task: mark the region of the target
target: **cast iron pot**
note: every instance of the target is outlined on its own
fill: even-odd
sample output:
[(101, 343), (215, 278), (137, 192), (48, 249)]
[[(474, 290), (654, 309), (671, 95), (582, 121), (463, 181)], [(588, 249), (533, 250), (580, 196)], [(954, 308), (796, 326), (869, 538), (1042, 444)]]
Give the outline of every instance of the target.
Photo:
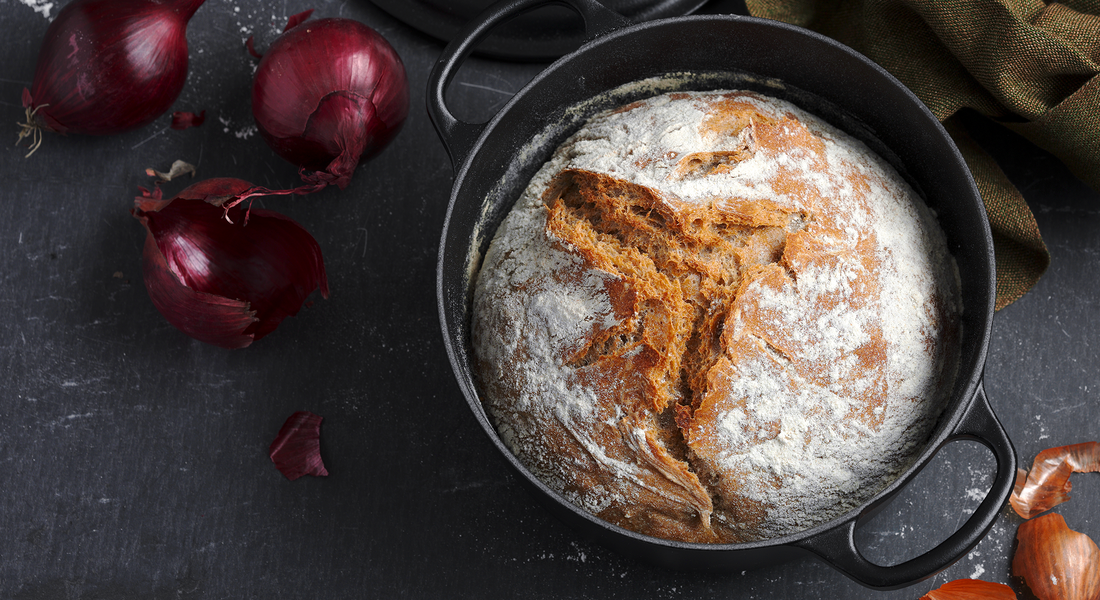
[[(520, 91), (488, 123), (472, 124), (455, 119), (445, 103), (445, 89), (476, 43), (496, 25), (549, 0), (505, 0), (488, 9), (445, 49), (428, 80), (428, 111), (454, 165), (455, 177), (439, 252), (437, 292), (441, 323), (451, 364), (474, 416), (503, 457), (551, 511), (584, 534), (613, 549), (665, 567), (737, 570), (813, 555), (865, 586), (881, 589), (905, 587), (938, 573), (965, 555), (991, 528), (1012, 491), (1016, 470), (1015, 450), (992, 410), (983, 389), (982, 376), (994, 309), (995, 279), (992, 239), (981, 199), (965, 163), (945, 131), (923, 104), (892, 76), (853, 50), (812, 32), (776, 22), (731, 15), (683, 17), (633, 24), (592, 0), (556, 0), (581, 14), (590, 38), (581, 48), (551, 64)], [(751, 89), (790, 100), (864, 141), (894, 164), (938, 215), (960, 270), (964, 310), (961, 360), (952, 398), (915, 464), (876, 496), (848, 514), (811, 529), (780, 538), (750, 543), (718, 545), (675, 542), (641, 535), (610, 524), (573, 505), (534, 477), (500, 440), (480, 401), (469, 343), (470, 301), (477, 268), (497, 225), (553, 150), (594, 113), (653, 94), (653, 88), (631, 83), (653, 78), (662, 89)], [(986, 497), (963, 525), (938, 546), (902, 564), (883, 566), (868, 561), (855, 545), (854, 532), (928, 464), (941, 447), (956, 440), (976, 440), (990, 449), (996, 458), (996, 476)]]

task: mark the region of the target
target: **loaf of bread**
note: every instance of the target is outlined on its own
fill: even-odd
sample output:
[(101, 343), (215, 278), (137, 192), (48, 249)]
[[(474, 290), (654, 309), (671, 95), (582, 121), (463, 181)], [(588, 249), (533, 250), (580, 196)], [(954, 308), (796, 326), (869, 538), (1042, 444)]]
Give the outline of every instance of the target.
[(530, 471), (572, 503), (609, 522), (646, 535), (687, 542), (734, 543), (775, 538), (832, 520), (866, 501), (911, 466), (951, 394), (958, 357), (960, 301), (957, 270), (933, 214), (899, 175), (865, 145), (789, 103), (750, 91), (666, 93), (597, 115), (566, 141), (536, 175), (497, 231), (480, 267), (473, 299), (471, 336), (481, 397), (503, 440)]

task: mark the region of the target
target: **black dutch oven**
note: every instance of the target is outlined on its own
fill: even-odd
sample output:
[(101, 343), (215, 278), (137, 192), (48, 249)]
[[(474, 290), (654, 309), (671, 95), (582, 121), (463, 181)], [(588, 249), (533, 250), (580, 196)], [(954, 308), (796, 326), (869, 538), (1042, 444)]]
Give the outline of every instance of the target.
[[(994, 309), (995, 279), (992, 239), (981, 199), (963, 159), (938, 121), (912, 93), (886, 72), (855, 51), (815, 33), (777, 22), (731, 15), (689, 16), (634, 24), (592, 0), (505, 0), (492, 6), (446, 47), (428, 80), (428, 111), (453, 162), (455, 177), (438, 256), (438, 307), (448, 355), (460, 386), (476, 419), (507, 462), (553, 513), (589, 537), (620, 552), (664, 567), (739, 570), (814, 555), (865, 586), (892, 590), (929, 578), (961, 558), (988, 533), (1012, 491), (1016, 470), (1015, 450), (986, 399), (982, 377)], [(552, 151), (592, 114), (654, 94), (654, 87), (633, 83), (647, 79), (661, 89), (751, 89), (792, 101), (864, 141), (894, 164), (938, 215), (961, 274), (964, 310), (961, 361), (952, 398), (916, 463), (871, 500), (842, 517), (790, 536), (751, 543), (716, 545), (675, 542), (641, 535), (607, 523), (574, 506), (533, 476), (500, 440), (482, 406), (471, 363), (469, 313), (473, 283), (480, 260), (499, 222)], [(856, 547), (854, 532), (925, 467), (946, 443), (972, 439), (991, 449), (997, 462), (992, 488), (969, 519), (942, 543), (911, 560), (888, 567), (869, 562)], [(517, 15), (548, 3), (568, 5), (583, 17), (589, 41), (540, 72), (487, 123), (473, 124), (457, 120), (446, 107), (445, 90), (462, 62), (493, 27)]]

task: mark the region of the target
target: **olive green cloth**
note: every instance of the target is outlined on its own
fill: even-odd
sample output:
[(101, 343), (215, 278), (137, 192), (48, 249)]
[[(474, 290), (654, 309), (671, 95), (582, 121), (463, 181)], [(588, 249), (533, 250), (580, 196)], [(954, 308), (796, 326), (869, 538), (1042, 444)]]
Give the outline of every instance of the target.
[(1100, 0), (1075, 0), (1049, 4), (1040, 0), (745, 0), (751, 15), (774, 19), (816, 30), (857, 50), (892, 73), (928, 106), (954, 138), (973, 174), (989, 214), (997, 261), (997, 310), (1006, 306), (1028, 292), (1049, 265), (1050, 258), (1028, 204), (991, 156), (969, 137), (958, 113), (969, 108), (1012, 129), (1063, 161), (1076, 176), (1098, 191), (1100, 185)]

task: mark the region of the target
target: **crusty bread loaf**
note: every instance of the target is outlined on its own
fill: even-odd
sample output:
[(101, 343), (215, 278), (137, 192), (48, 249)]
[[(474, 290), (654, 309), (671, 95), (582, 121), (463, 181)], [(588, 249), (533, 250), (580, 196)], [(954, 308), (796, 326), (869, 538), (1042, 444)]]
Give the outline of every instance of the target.
[(535, 475), (570, 501), (607, 521), (644, 534), (681, 541), (730, 543), (774, 538), (831, 520), (868, 499), (911, 465), (951, 392), (958, 352), (958, 276), (941, 231), (923, 202), (889, 166), (860, 143), (788, 103), (749, 92), (690, 92), (657, 96), (596, 116), (555, 152), (502, 223), (482, 263), (473, 299), (472, 340), (482, 398), (504, 441)]

